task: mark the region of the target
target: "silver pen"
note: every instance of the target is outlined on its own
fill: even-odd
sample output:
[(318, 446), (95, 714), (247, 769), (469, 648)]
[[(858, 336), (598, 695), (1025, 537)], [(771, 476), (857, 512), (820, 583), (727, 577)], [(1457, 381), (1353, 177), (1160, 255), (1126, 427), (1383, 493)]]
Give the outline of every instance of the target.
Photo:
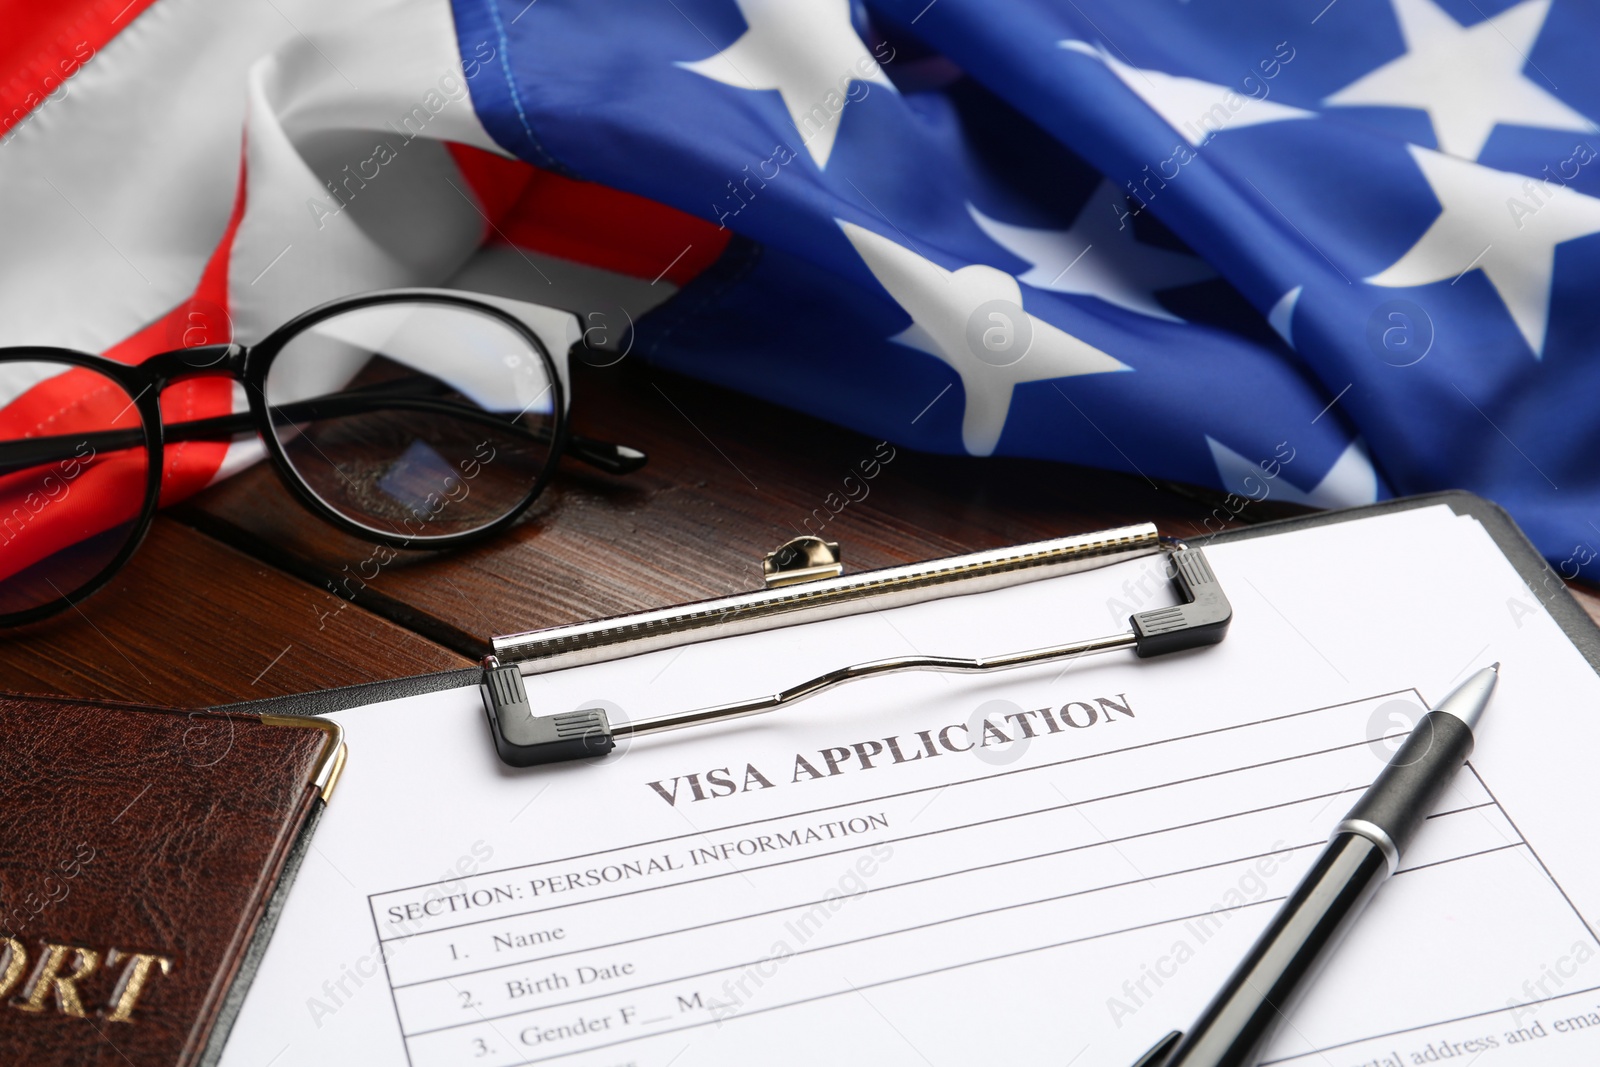
[(1403, 854), (1473, 749), (1475, 729), (1497, 685), (1499, 664), (1477, 671), (1419, 721), (1374, 782), (1333, 831), (1328, 845), (1188, 1032), (1172, 1031), (1140, 1059), (1134, 1067), (1255, 1067), (1277, 1027), (1317, 969), (1380, 887), (1398, 868)]

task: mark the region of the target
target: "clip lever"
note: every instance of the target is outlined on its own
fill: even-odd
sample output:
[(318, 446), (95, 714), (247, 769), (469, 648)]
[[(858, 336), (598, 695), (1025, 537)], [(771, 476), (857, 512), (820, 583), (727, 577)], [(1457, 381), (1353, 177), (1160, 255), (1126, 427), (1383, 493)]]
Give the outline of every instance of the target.
[(1219, 643), (1231, 623), (1231, 606), (1200, 550), (1175, 542), (1162, 544), (1168, 555), (1168, 575), (1184, 598), (1183, 604), (1138, 613), (1130, 617), (1130, 630), (1103, 637), (984, 658), (963, 658), (915, 654), (845, 666), (768, 696), (612, 726), (603, 709), (585, 709), (550, 715), (533, 715), (517, 665), (502, 666), (494, 655), (485, 657), (483, 683), (485, 707), (499, 755), (508, 765), (525, 766), (603, 755), (614, 748), (616, 739), (738, 718), (774, 710), (851, 680), (911, 670), (934, 670), (961, 673), (991, 672), (1131, 647), (1138, 657), (1148, 657)]
[(615, 741), (604, 709), (589, 709), (544, 716), (532, 714), (520, 673), (515, 666), (501, 666), (493, 655), (485, 657), (483, 680), (485, 706), (498, 752), (504, 762), (512, 766), (524, 766), (604, 755), (614, 749)]
[(1142, 658), (1221, 642), (1231, 621), (1231, 607), (1201, 550), (1188, 548), (1179, 541), (1169, 555), (1169, 578), (1174, 580), (1185, 600), (1183, 604), (1137, 613), (1130, 618), (1136, 639), (1135, 652)]

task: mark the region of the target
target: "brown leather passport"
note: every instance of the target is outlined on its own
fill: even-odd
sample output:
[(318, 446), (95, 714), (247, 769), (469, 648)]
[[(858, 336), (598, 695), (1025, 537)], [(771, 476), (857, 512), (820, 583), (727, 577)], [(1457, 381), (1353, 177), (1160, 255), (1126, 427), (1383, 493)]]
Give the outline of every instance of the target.
[(281, 718), (0, 695), (0, 1064), (168, 1065), (215, 1062), (311, 831), (344, 760), (338, 726), (316, 718)]

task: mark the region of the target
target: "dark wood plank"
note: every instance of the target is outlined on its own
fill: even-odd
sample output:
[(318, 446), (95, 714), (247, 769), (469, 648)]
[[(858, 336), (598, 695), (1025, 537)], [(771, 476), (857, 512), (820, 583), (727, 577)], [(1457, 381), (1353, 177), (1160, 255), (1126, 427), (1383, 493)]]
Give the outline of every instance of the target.
[(0, 646), (0, 691), (61, 695), (188, 707), (213, 705), (460, 667), (467, 661), (420, 636), (253, 559), (189, 527), (162, 517), (130, 564), (108, 586), (75, 609), (37, 625), (6, 634)]
[[(930, 456), (890, 449), (858, 434), (750, 398), (628, 362), (607, 370), (578, 367), (574, 421), (579, 433), (642, 447), (652, 457), (645, 470), (623, 479), (601, 475), (571, 461), (517, 529), (487, 545), (448, 555), (408, 553), (356, 588), (357, 603), (467, 654), (479, 655), (492, 634), (611, 615), (758, 587), (761, 556), (798, 533), (819, 533), (842, 544), (848, 569), (866, 569), (1151, 519), (1177, 534), (1193, 534), (1213, 508), (1133, 476), (1027, 461)], [(205, 493), (177, 513), (180, 519), (321, 585), (347, 580), (371, 555), (371, 545), (336, 531), (298, 508), (265, 465)], [(1096, 433), (1084, 424), (1063, 426), (1063, 433)]]

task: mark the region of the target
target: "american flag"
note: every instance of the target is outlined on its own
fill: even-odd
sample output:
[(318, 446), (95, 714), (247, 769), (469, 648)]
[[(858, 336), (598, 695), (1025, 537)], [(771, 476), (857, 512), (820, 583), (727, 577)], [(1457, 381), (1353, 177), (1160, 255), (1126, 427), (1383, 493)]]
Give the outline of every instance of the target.
[[(354, 0), (336, 5), (299, 0), (69, 0), (10, 8), (0, 67), (0, 343), (65, 345), (130, 361), (186, 344), (255, 340), (296, 313), (339, 295), (402, 285), (449, 285), (575, 308), (635, 357), (771, 400), (898, 444), (941, 453), (1042, 457), (1324, 508), (1455, 486), (1502, 502), (1563, 574), (1600, 577), (1600, 351), (1600, 183), (1598, 11), (1575, 0), (616, 0)], [(258, 458), (253, 442), (169, 452), (169, 500), (188, 494)], [(173, 390), (190, 419), (244, 407), (230, 385), (197, 380)], [(0, 403), (22, 412), (40, 383), (0, 383)]]

